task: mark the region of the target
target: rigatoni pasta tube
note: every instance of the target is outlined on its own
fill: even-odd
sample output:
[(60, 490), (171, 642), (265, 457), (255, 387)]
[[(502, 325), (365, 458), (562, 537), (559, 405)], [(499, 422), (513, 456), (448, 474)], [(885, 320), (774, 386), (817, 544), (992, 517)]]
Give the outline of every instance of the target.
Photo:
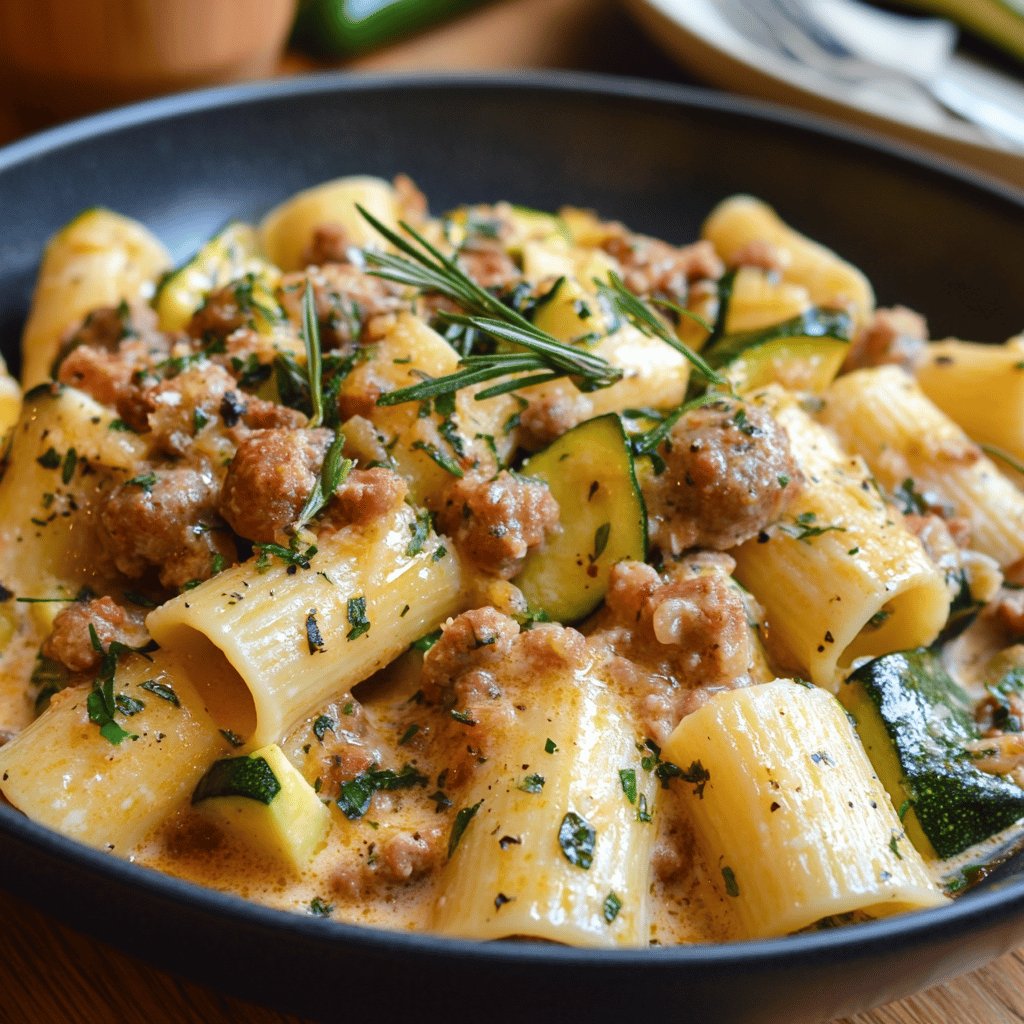
[(263, 567), (254, 559), (230, 568), (150, 613), (146, 623), (153, 637), (162, 646), (224, 655), (238, 676), (226, 673), (206, 699), (218, 702), (214, 717), (246, 739), (249, 748), (277, 741), (297, 718), (371, 675), (459, 609), (462, 572), (455, 552), (447, 551), (435, 534), (415, 545), (416, 513), (405, 504), (381, 519), (364, 527), (351, 526), (319, 538), (317, 551), (302, 569), (271, 555)]
[(793, 454), (804, 478), (803, 487), (790, 506), (785, 519), (735, 550), (736, 577), (764, 605), (773, 635), (816, 684), (836, 689), (839, 672), (858, 658), (932, 643), (947, 619), (950, 599), (942, 573), (928, 556), (919, 540), (882, 501), (861, 458), (840, 452), (828, 432), (801, 410), (794, 400), (775, 389), (767, 389), (750, 400), (767, 403), (788, 434)]
[(30, 388), (49, 379), (63, 334), (94, 308), (150, 298), (157, 277), (170, 265), (170, 258), (162, 244), (139, 222), (102, 208), (95, 208), (83, 212), (52, 237), (47, 245), (22, 339), (22, 379), (25, 387)]
[(926, 396), (970, 436), (974, 441), (998, 447), (1019, 461), (1024, 461), (1024, 338), (1016, 338), (1001, 346), (950, 340), (928, 344), (914, 369), (915, 377)]
[(751, 243), (766, 243), (774, 249), (780, 261), (782, 282), (805, 286), (814, 305), (849, 308), (857, 327), (864, 326), (874, 307), (874, 295), (869, 281), (860, 270), (824, 246), (804, 236), (785, 223), (769, 205), (749, 195), (737, 195), (723, 201), (711, 212), (701, 231), (727, 263), (733, 263)]
[(861, 912), (873, 917), (944, 904), (947, 899), (934, 887), (921, 856), (907, 840), (891, 802), (873, 770), (840, 703), (827, 692), (778, 679), (770, 683), (720, 693), (680, 723), (664, 746), (663, 755), (681, 765), (698, 761), (707, 777), (704, 785), (686, 798), (698, 839), (749, 938), (784, 935), (833, 916)]
[[(627, 798), (620, 771), (632, 772), (641, 793), (652, 810), (656, 789), (643, 777), (634, 732), (624, 706), (602, 680), (593, 662), (573, 670), (546, 670), (541, 678), (517, 678), (514, 665), (496, 681), (499, 688), (516, 694), (514, 716), (490, 744), (488, 761), (479, 769), (465, 795), (464, 815), (475, 809), (445, 868), (431, 928), (446, 934), (483, 939), (523, 936), (570, 944), (595, 946), (646, 945), (648, 938), (647, 892), (653, 823), (638, 820), (638, 805)], [(551, 631), (552, 642), (569, 631)]]
[[(47, 588), (94, 577), (95, 547), (89, 498), (110, 479), (103, 469), (128, 476), (136, 468), (148, 449), (144, 441), (133, 433), (109, 429), (116, 415), (85, 393), (72, 388), (42, 385), (29, 393), (14, 431), (8, 467), (0, 480), (0, 581), (21, 596), (54, 596)], [(64, 589), (57, 596), (71, 596)]]
[(219, 670), (219, 662), (161, 650), (151, 660), (135, 655), (122, 662), (116, 670), (114, 692), (144, 706), (129, 717), (116, 716), (116, 722), (134, 736), (114, 745), (101, 735), (99, 725), (90, 721), (87, 706), (89, 688), (77, 688), (57, 694), (45, 712), (28, 728), (0, 750), (0, 793), (31, 819), (89, 845), (125, 855), (146, 833), (181, 804), (218, 754), (229, 748), (192, 682)]
[(826, 395), (821, 419), (836, 431), (845, 447), (863, 456), (881, 486), (893, 492), (910, 479), (916, 492), (934, 494), (971, 523), (970, 546), (1006, 566), (1024, 556), (1024, 495), (1012, 485), (959, 426), (928, 399), (916, 382), (898, 367), (885, 366), (858, 371), (837, 378)]
[(349, 245), (356, 246), (372, 245), (383, 246), (385, 242), (358, 212), (357, 205), (362, 206), (388, 227), (396, 228), (399, 215), (397, 196), (393, 187), (383, 179), (367, 176), (350, 176), (326, 182), (295, 194), (268, 213), (260, 224), (261, 241), (270, 260), (286, 272), (304, 268), (304, 255), (313, 240), (315, 229), (325, 225), (340, 226)]

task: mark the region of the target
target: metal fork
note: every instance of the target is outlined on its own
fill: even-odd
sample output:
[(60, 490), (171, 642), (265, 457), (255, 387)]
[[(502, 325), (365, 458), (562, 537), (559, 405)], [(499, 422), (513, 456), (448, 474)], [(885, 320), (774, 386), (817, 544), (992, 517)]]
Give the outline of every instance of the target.
[(897, 66), (873, 54), (855, 52), (823, 19), (807, 0), (719, 0), (719, 7), (730, 22), (750, 39), (786, 58), (815, 69), (839, 81), (854, 84), (880, 78), (904, 85), (926, 94), (960, 119), (978, 126), (1006, 145), (1024, 151), (1024, 115), (958, 81), (939, 67), (932, 73), (923, 73), (910, 62)]

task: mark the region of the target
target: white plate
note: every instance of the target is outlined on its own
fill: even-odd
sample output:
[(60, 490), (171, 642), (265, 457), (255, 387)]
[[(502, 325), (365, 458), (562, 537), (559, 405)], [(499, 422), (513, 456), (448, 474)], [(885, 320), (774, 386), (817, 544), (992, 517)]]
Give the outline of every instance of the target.
[[(715, 0), (625, 0), (629, 8), (659, 44), (696, 75), (723, 88), (808, 109), (867, 127), (944, 155), (1024, 188), (1024, 154), (1012, 151), (980, 129), (952, 115), (913, 87), (902, 91), (870, 82), (850, 87), (806, 65), (763, 48), (733, 25)], [(999, 90), (1024, 113), (1024, 79), (996, 70), (959, 51), (953, 58), (949, 70), (958, 80), (973, 82), (980, 89)]]

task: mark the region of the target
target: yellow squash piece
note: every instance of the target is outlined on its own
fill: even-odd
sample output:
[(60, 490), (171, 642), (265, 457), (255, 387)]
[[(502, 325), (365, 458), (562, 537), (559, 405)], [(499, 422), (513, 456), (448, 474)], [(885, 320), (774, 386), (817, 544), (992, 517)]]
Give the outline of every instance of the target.
[(218, 760), (210, 769), (197, 786), (192, 798), (193, 805), (203, 814), (215, 821), (228, 833), (259, 853), (301, 870), (325, 844), (330, 827), (330, 813), (312, 788), (275, 743), (243, 756)]
[(239, 281), (239, 307), (250, 306), (255, 328), (267, 330), (281, 315), (272, 290), (281, 275), (263, 259), (256, 230), (250, 225), (237, 222), (230, 224), (206, 243), (195, 256), (163, 281), (156, 296), (155, 303), (161, 329), (167, 331), (183, 330), (211, 292), (234, 281)]

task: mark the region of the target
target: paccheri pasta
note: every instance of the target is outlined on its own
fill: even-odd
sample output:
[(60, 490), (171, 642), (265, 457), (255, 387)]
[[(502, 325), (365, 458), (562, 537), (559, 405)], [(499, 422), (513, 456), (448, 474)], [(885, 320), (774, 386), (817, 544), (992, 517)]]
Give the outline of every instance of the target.
[(274, 906), (341, 920), (482, 939), (523, 938), (595, 946), (714, 941), (778, 935), (941, 905), (1014, 845), (1024, 813), (1024, 470), (1018, 399), (1022, 344), (931, 343), (916, 313), (878, 309), (865, 275), (749, 197), (728, 198), (708, 217), (702, 240), (678, 248), (575, 208), (551, 214), (499, 202), (432, 217), (413, 183), (362, 177), (333, 180), (283, 202), (258, 225), (231, 223), (178, 269), (144, 226), (101, 208), (84, 213), (49, 241), (23, 341), (21, 386), (0, 367), (0, 795), (27, 816), (95, 848)]

